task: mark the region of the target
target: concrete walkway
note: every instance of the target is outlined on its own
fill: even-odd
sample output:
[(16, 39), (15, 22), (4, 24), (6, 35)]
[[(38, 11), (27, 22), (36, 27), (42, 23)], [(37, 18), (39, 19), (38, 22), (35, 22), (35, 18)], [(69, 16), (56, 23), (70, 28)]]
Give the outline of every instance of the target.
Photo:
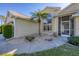
[(32, 42), (25, 41), (24, 38), (19, 39), (15, 39), (8, 41), (2, 41), (4, 42), (0, 41), (3, 43), (0, 43), (0, 54), (5, 53), (10, 53), (8, 54), (14, 53), (18, 54), (23, 53), (31, 53), (39, 51), (47, 50), (48, 49), (57, 47), (62, 45), (66, 43), (67, 42), (67, 38), (65, 37), (60, 37), (56, 38), (51, 41), (47, 41), (42, 38), (37, 38)]

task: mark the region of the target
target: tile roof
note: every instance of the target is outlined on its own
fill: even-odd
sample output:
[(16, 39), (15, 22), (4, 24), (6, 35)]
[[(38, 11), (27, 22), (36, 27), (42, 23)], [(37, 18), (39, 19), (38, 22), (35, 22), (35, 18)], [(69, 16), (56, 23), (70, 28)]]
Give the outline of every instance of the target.
[(10, 14), (16, 17), (22, 18), (26, 19), (31, 17), (27, 16), (26, 16), (22, 14), (15, 12), (17, 11), (9, 10)]

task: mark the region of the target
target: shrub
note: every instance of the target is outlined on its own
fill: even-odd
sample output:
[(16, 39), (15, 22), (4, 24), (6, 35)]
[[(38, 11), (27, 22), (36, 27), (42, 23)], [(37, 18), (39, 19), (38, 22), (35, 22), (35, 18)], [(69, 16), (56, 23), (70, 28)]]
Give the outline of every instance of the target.
[(6, 39), (8, 39), (12, 37), (13, 35), (13, 26), (10, 24), (7, 24), (3, 25), (2, 29), (3, 35)]
[(2, 26), (0, 26), (0, 34), (2, 34)]
[(75, 36), (71, 37), (68, 37), (68, 42), (71, 44), (79, 46), (79, 37)]
[(54, 32), (53, 35), (53, 37), (58, 37), (58, 36), (57, 32)]
[(28, 35), (30, 36), (25, 36), (25, 39), (31, 42), (32, 41), (36, 38), (33, 36)]
[(2, 29), (3, 25), (1, 25), (0, 28), (0, 34), (2, 34)]

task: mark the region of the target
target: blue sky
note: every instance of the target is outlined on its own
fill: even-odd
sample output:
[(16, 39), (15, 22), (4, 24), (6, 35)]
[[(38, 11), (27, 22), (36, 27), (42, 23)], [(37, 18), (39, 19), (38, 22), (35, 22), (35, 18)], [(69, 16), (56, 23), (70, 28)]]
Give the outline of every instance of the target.
[(8, 4), (3, 3), (1, 4), (0, 2), (0, 15), (2, 15), (6, 16), (7, 10), (13, 10), (17, 12), (22, 13), (22, 14), (30, 16), (31, 15), (31, 11), (32, 12), (39, 9), (41, 10), (45, 8), (46, 6), (53, 7), (59, 7), (64, 8), (68, 5), (70, 4), (68, 3), (6, 3)]

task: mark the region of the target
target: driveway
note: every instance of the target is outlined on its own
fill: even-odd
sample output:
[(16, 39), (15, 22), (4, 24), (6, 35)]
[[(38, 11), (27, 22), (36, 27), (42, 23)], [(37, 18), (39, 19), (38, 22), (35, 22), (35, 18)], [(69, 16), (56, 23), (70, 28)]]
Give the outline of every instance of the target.
[(1, 46), (6, 43), (6, 42), (2, 34), (0, 34), (0, 46)]
[(0, 41), (3, 41), (4, 39), (5, 38), (1, 35), (3, 34), (0, 34)]
[(5, 53), (10, 53), (8, 54), (14, 53), (18, 54), (23, 53), (31, 53), (40, 51), (45, 50), (52, 48), (54, 48), (62, 45), (66, 43), (67, 42), (67, 38), (65, 37), (60, 37), (56, 38), (51, 41), (47, 41), (43, 39), (46, 37), (40, 37), (42, 38), (37, 38), (32, 42), (25, 41), (24, 38), (16, 39), (11, 40), (7, 41), (3, 40), (1, 41), (2, 43), (0, 45), (0, 54)]

